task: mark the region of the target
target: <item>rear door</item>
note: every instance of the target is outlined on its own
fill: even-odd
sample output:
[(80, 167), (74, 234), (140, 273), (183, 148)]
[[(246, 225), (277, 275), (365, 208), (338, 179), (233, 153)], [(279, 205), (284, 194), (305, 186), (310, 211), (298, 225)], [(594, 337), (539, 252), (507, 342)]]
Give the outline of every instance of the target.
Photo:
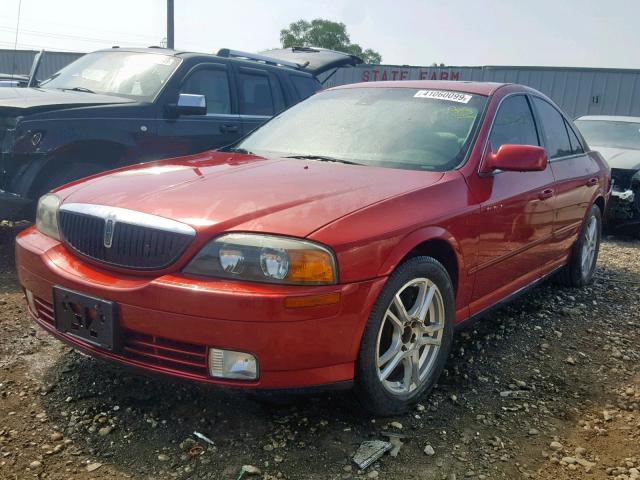
[(182, 115), (176, 118), (165, 118), (159, 123), (158, 135), (167, 156), (195, 153), (224, 146), (236, 141), (242, 135), (242, 130), (240, 117), (235, 111), (230, 73), (226, 63), (200, 63), (188, 71), (180, 83), (174, 100), (169, 98), (169, 102), (176, 102), (178, 93), (200, 94), (205, 96), (207, 104), (207, 115)]
[(552, 104), (541, 98), (533, 96), (533, 104), (537, 118), (541, 127), (543, 142), (549, 158), (549, 163), (555, 178), (556, 204), (556, 212), (554, 220), (554, 250), (557, 257), (565, 255), (573, 242), (581, 226), (582, 221), (589, 207), (598, 187), (599, 173), (599, 166), (585, 151), (572, 126)]
[[(510, 293), (525, 276), (536, 275), (550, 260), (548, 244), (551, 240), (554, 210), (553, 175), (549, 166), (542, 172), (515, 172), (499, 171), (479, 177), (478, 181), (484, 185), (478, 191), (488, 192), (482, 204), (478, 224), (478, 263), (472, 312), (477, 311)], [(540, 145), (540, 140), (528, 98), (525, 94), (512, 94), (503, 99), (495, 116), (487, 147), (496, 153), (503, 144)]]
[(234, 65), (238, 94), (238, 109), (240, 116), (243, 135), (249, 133), (268, 120), (275, 114), (285, 109), (285, 99), (282, 86), (278, 77), (267, 69), (249, 67), (236, 64)]
[(316, 78), (294, 73), (292, 73), (289, 77), (297, 98), (298, 102), (307, 98), (319, 91), (322, 87)]

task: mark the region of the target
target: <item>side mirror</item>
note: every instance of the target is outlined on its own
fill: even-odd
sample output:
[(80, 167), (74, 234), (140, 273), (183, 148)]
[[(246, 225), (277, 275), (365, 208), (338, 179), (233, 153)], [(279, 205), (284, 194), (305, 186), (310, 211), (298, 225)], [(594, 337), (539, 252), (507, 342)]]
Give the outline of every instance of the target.
[(204, 95), (195, 94), (179, 93), (177, 104), (172, 104), (168, 105), (169, 114), (170, 113), (176, 116), (185, 115), (206, 115), (207, 111), (206, 99)]
[(525, 172), (528, 171), (543, 171), (547, 168), (548, 159), (544, 148), (539, 146), (521, 145), (507, 144), (501, 146), (495, 154), (488, 148), (482, 163), (481, 173), (490, 173), (496, 170)]

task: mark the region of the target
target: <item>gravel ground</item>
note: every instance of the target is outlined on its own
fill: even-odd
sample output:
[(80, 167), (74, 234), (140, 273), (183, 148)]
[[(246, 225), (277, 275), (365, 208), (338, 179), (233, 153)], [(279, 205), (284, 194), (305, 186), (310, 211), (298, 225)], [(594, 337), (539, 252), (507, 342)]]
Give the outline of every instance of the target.
[[(0, 226), (0, 479), (48, 478), (53, 479), (320, 479), (380, 478), (385, 479), (640, 479), (640, 241), (607, 239), (603, 244), (595, 284), (576, 291), (548, 283), (458, 335), (445, 375), (436, 390), (411, 414), (391, 419), (373, 418), (359, 411), (348, 393), (278, 398), (265, 398), (142, 375), (76, 353), (45, 334), (28, 319), (13, 265), (13, 238), (20, 226)], [(401, 434), (403, 444), (396, 457), (386, 455), (363, 473), (350, 460), (362, 441), (383, 439), (386, 430)], [(212, 444), (193, 435), (202, 432)]]

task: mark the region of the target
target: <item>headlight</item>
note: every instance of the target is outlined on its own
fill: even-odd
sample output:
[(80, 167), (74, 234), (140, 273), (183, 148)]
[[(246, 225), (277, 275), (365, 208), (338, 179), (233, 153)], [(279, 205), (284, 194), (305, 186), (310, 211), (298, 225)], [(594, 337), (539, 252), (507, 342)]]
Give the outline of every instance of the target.
[(269, 235), (236, 233), (222, 235), (208, 243), (185, 268), (184, 273), (242, 280), (286, 284), (320, 285), (337, 283), (336, 261), (333, 254), (328, 248), (309, 241)]
[(60, 241), (60, 237), (58, 225), (58, 212), (61, 201), (57, 195), (49, 193), (42, 196), (38, 202), (36, 217), (36, 228), (42, 233)]

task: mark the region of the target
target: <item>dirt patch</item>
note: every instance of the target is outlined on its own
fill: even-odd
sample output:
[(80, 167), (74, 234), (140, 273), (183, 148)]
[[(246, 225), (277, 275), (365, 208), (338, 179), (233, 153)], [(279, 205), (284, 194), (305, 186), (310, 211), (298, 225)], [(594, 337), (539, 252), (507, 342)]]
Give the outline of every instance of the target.
[[(147, 376), (75, 353), (46, 334), (29, 321), (13, 267), (13, 238), (20, 226), (0, 226), (0, 478), (99, 479), (238, 479), (243, 465), (252, 465), (262, 472), (258, 475), (243, 474), (243, 478), (330, 479), (373, 478), (400, 479), (523, 478), (558, 479), (638, 478), (634, 469), (640, 469), (640, 242), (605, 240), (594, 285), (573, 291), (549, 283), (458, 335), (445, 375), (436, 390), (411, 414), (391, 419), (373, 418), (361, 412), (348, 393), (267, 398)], [(366, 471), (360, 473), (349, 458), (364, 440), (381, 439), (387, 429), (406, 435), (397, 457), (385, 456)], [(205, 435), (213, 444), (195, 436), (193, 431)]]

